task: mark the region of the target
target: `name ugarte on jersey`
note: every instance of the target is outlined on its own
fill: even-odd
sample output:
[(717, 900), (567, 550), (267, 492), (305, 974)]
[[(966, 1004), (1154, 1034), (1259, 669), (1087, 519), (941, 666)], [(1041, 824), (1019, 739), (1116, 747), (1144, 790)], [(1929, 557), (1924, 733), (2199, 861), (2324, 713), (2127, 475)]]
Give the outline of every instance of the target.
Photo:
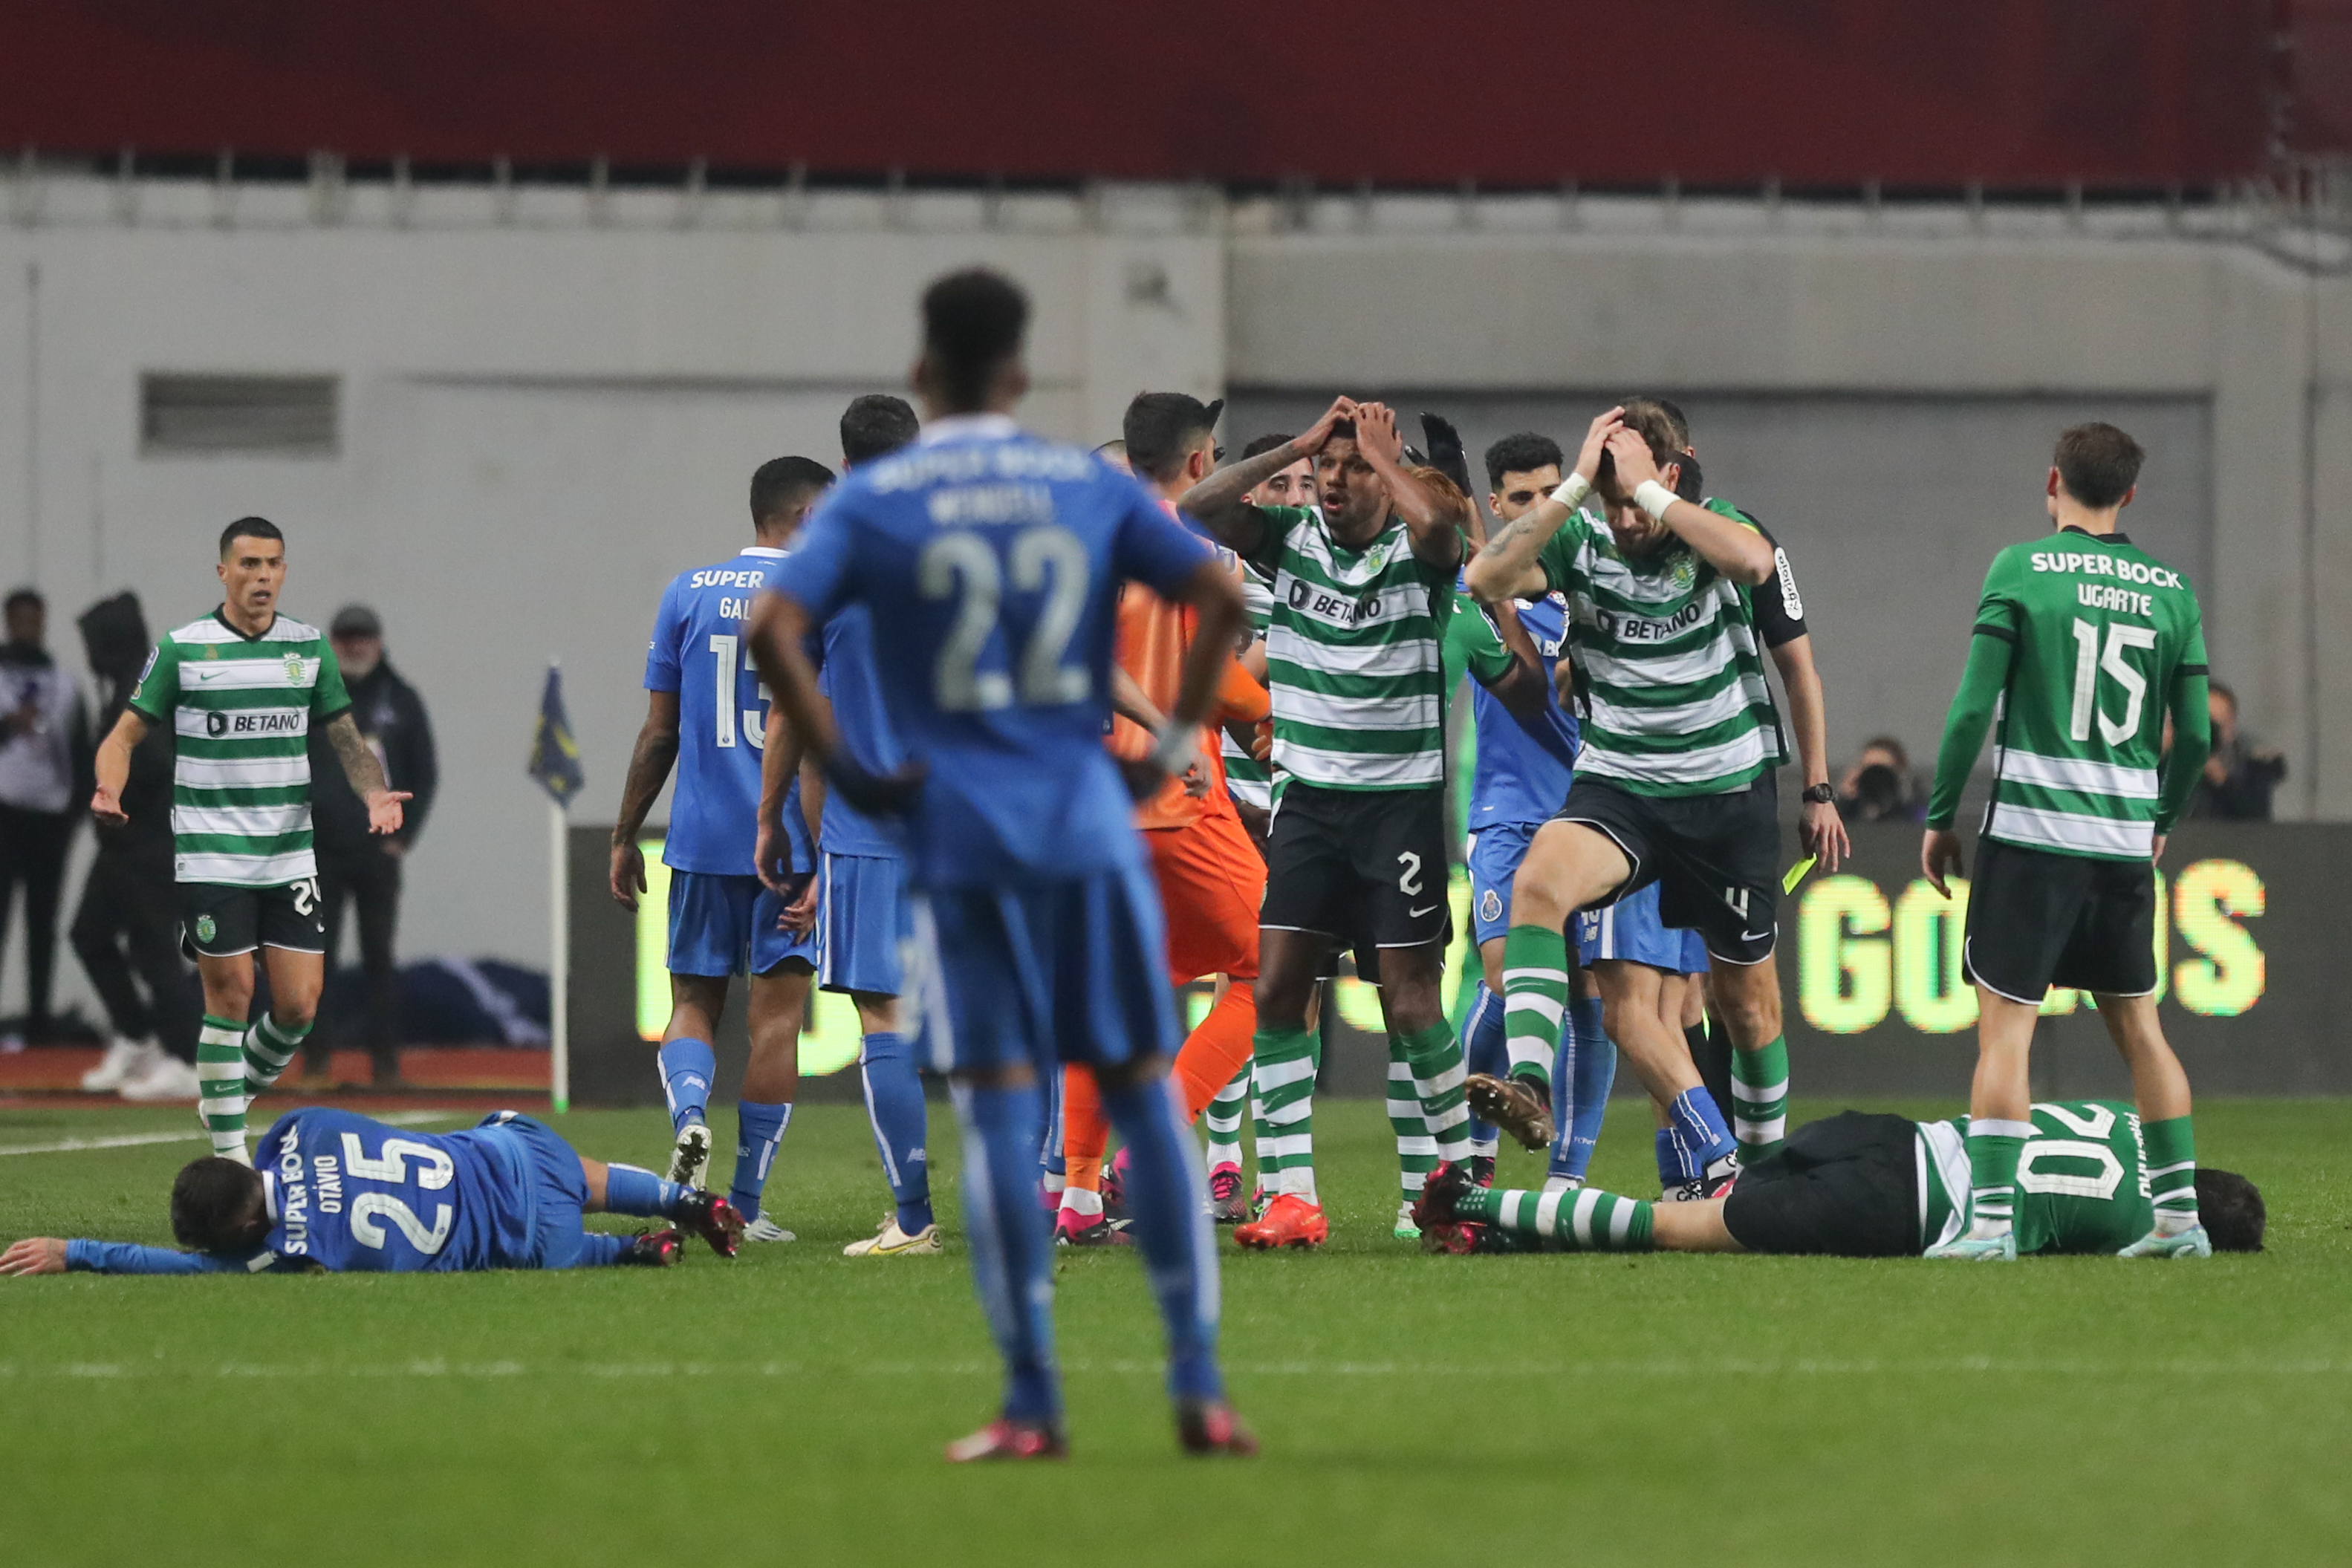
[(2155, 601), (2152, 595), (2110, 585), (2084, 582), (2077, 585), (2076, 602), (2083, 607), (2119, 612), (2143, 617), (2153, 617)]
[(2070, 551), (2032, 551), (2029, 563), (2032, 571), (2053, 573), (2076, 573), (2114, 577), (2123, 580), (2178, 590), (2187, 586), (2177, 572), (2155, 563), (2097, 552)]

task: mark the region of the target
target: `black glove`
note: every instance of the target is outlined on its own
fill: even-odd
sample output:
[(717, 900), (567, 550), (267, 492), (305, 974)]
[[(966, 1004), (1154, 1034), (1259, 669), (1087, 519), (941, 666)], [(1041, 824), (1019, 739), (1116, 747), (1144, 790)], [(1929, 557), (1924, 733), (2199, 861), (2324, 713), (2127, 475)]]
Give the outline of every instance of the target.
[(909, 764), (890, 774), (876, 774), (864, 768), (845, 749), (837, 750), (824, 770), (830, 785), (851, 806), (866, 816), (902, 817), (918, 799), (928, 771), (921, 764)]
[(1424, 411), (1420, 416), (1431, 465), (1436, 467), (1461, 488), (1465, 497), (1474, 496), (1465, 446), (1457, 430), (1448, 419)]

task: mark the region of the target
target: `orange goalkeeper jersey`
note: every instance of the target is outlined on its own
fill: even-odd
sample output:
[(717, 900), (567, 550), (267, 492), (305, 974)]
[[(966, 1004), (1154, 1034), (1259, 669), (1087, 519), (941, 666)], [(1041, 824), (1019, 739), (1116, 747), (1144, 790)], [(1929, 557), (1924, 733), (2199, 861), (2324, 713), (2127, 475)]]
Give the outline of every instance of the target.
[[(1119, 602), (1116, 651), (1117, 663), (1162, 714), (1173, 710), (1181, 685), (1182, 664), (1198, 625), (1191, 609), (1168, 601), (1139, 583), (1129, 583)], [(1232, 812), (1216, 736), (1204, 727), (1200, 749), (1203, 765), (1211, 771), (1206, 798), (1188, 796), (1180, 780), (1171, 779), (1137, 808), (1135, 826), (1147, 830), (1187, 827), (1211, 812)], [(1219, 720), (1255, 721), (1268, 711), (1265, 690), (1236, 664), (1229, 665), (1219, 688)], [(1150, 755), (1154, 737), (1126, 717), (1115, 717), (1108, 745), (1121, 758), (1139, 759)]]

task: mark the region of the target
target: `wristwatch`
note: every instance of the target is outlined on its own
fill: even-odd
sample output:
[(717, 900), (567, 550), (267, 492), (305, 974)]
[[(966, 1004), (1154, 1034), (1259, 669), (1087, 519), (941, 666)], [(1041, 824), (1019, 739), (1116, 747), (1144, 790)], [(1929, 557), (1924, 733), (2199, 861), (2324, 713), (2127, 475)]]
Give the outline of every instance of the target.
[(1801, 800), (1808, 803), (1833, 804), (1837, 798), (1834, 786), (1825, 781), (1807, 788), (1801, 793)]

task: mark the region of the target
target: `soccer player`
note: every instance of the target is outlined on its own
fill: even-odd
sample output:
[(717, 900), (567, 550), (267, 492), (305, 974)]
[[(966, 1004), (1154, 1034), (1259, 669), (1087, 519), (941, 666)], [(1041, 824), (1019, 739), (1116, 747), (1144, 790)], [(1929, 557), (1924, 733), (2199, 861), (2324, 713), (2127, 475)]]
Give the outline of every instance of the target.
[[(1739, 1252), (1876, 1257), (1936, 1256), (1969, 1224), (1972, 1119), (1916, 1123), (1896, 1116), (1848, 1112), (1800, 1127), (1777, 1152), (1743, 1169), (1727, 1197), (1657, 1206), (1590, 1187), (1570, 1194), (1480, 1188), (1459, 1166), (1434, 1173), (1422, 1206), (1425, 1248), (1431, 1251), (1550, 1250)], [(2078, 1101), (2033, 1104), (2020, 1138), (2014, 1238), (2018, 1253), (2146, 1255), (2136, 1248), (2158, 1212), (2156, 1148), (2138, 1115), (2120, 1102)], [(2210, 1246), (2225, 1250), (2261, 1251), (2267, 1216), (2259, 1189), (2241, 1175), (2204, 1168), (2194, 1173), (2194, 1186), (2209, 1216)]]
[[(929, 422), (917, 445), (853, 471), (827, 498), (758, 603), (752, 640), (758, 664), (835, 793), (874, 811), (902, 811), (923, 971), (923, 1030), (950, 1079), (965, 1143), (963, 1186), (977, 1288), (1008, 1372), (1002, 1416), (948, 1451), (951, 1460), (1050, 1458), (1067, 1452), (1052, 1341), (1052, 1239), (1033, 1176), (1042, 1125), (1039, 1076), (1072, 1061), (1091, 1064), (1108, 1115), (1132, 1155), (1127, 1197), (1167, 1333), (1179, 1439), (1191, 1453), (1250, 1453), (1256, 1446), (1226, 1406), (1215, 1351), (1217, 1271), (1198, 1155), (1163, 1078), (1177, 1029), (1159, 910), (1120, 766), (1106, 749), (1118, 583), (1135, 579), (1199, 617), (1168, 728), (1135, 782), (1151, 785), (1190, 767), (1244, 613), (1238, 592), (1213, 556), (1132, 480), (1085, 451), (1024, 435), (1009, 415), (1025, 391), (1026, 296), (997, 274), (975, 269), (941, 277), (923, 296), (924, 345), (913, 378)], [(875, 638), (875, 674), (908, 765), (893, 776), (867, 772), (818, 708), (804, 634), (848, 603), (864, 603), (892, 634)]]
[[(218, 1156), (192, 1161), (174, 1180), (171, 1203), (172, 1231), (187, 1251), (122, 1243), (38, 1238), (19, 1240), (0, 1256), (0, 1274), (90, 1272), (142, 1274), (283, 1271), (457, 1271), (635, 1265), (667, 1266), (677, 1260), (682, 1231), (704, 1237), (721, 1256), (734, 1257), (743, 1225), (726, 1200), (666, 1181), (643, 1169), (587, 1160), (547, 1126), (512, 1111), (496, 1113), (472, 1129), (447, 1134), (423, 1134), (337, 1109), (310, 1106), (282, 1116), (262, 1137), (258, 1168)], [(581, 1224), (583, 1214), (606, 1212), (668, 1218), (674, 1228), (639, 1236), (591, 1234)]]
[(793, 1235), (761, 1212), (764, 1187), (791, 1117), (798, 1080), (797, 1043), (815, 958), (814, 851), (793, 779), (781, 810), (790, 842), (776, 853), (780, 868), (788, 854), (796, 894), (790, 898), (764, 885), (757, 855), (768, 715), (743, 636), (755, 597), (776, 569), (814, 502), (834, 481), (831, 470), (807, 457), (786, 455), (761, 465), (749, 487), (755, 541), (730, 560), (677, 574), (662, 597), (646, 659), (647, 716), (634, 747), (611, 843), (610, 892), (629, 909), (647, 886), (638, 833), (674, 763), (678, 774), (662, 858), (670, 870), (668, 952), (673, 1006), (657, 1057), (675, 1135), (667, 1179), (683, 1186), (705, 1186), (714, 1140), (706, 1118), (716, 1070), (713, 1042), (733, 975), (748, 973), (750, 1058), (738, 1105), (739, 1135), (730, 1199), (745, 1218), (751, 1240), (791, 1241)]
[[(1383, 1009), (1391, 1033), (1401, 1039), (1438, 1158), (1463, 1158), (1469, 1150), (1462, 1049), (1444, 1016), (1440, 982), (1449, 920), (1441, 640), (1463, 554), (1462, 513), (1405, 468), (1392, 411), (1341, 397), (1301, 436), (1211, 476), (1187, 496), (1187, 507), (1225, 544), (1275, 577), (1267, 653), (1276, 765), (1288, 775), (1268, 839), (1254, 1073), (1260, 1105), (1261, 1183), (1275, 1195), (1263, 1218), (1235, 1228), (1236, 1242), (1253, 1248), (1319, 1246), (1329, 1235), (1314, 1176), (1311, 1108), (1318, 1042), (1306, 1026), (1307, 1002), (1335, 940), (1366, 937), (1378, 948)], [(1248, 493), (1305, 457), (1315, 460), (1319, 507), (1267, 507), (1248, 501)]]
[[(133, 752), (152, 725), (172, 724), (175, 736), (173, 831), (183, 907), (183, 945), (196, 959), (205, 1004), (196, 1056), (200, 1114), (217, 1156), (245, 1163), (247, 1104), (274, 1082), (311, 1029), (324, 977), (324, 925), (312, 843), (307, 737), (310, 724), (321, 722), (348, 782), (365, 805), (372, 834), (398, 832), (407, 793), (389, 789), (380, 762), (359, 734), (331, 644), (322, 631), (278, 612), (287, 566), (283, 533), (265, 518), (247, 517), (223, 529), (216, 569), (225, 600), (212, 614), (165, 633), (152, 653), (126, 707), (97, 753), (91, 813), (103, 826), (128, 822), (120, 802)], [(270, 1008), (249, 1028), (256, 951), (269, 980)]]
[[(1505, 961), (1506, 1005), (1528, 998), (1522, 1027), (1551, 1030), (1568, 994), (1564, 926), (1572, 911), (1612, 904), (1657, 883), (1662, 922), (1701, 931), (1713, 966), (1714, 994), (1738, 1046), (1786, 1072), (1773, 956), (1780, 878), (1775, 770), (1787, 758), (1778, 713), (1765, 680), (1748, 588), (1770, 579), (1774, 549), (1755, 526), (1725, 503), (1696, 504), (1675, 494), (1680, 453), (1674, 426), (1654, 401), (1633, 399), (1591, 422), (1573, 472), (1549, 498), (1497, 529), (1465, 577), (1479, 602), (1565, 591), (1570, 600), (1570, 649), (1589, 700), (1575, 783), (1559, 813), (1537, 833), (1516, 878)], [(1712, 1191), (1737, 1173), (1738, 1145), (1696, 1071), (1684, 1035), (1651, 1009), (1626, 1008), (1615, 1041), (1652, 1096), (1669, 1107), (1680, 1183)], [(1577, 509), (1597, 492), (1606, 522)]]
[[(2207, 1257), (2213, 1245), (2200, 1219), (2189, 1079), (2164, 1037), (2157, 1009), (2154, 866), (2210, 751), (2207, 659), (2198, 601), (2188, 580), (2134, 544), (2116, 526), (2135, 493), (2143, 450), (2121, 429), (2095, 422), (2062, 433), (2044, 486), (2054, 534), (2006, 548), (1988, 570), (1965, 669), (1943, 733), (1922, 850), (1923, 872), (1941, 894), (1963, 862), (1953, 819), (1989, 727), (1998, 721), (1993, 782), (1968, 904), (1965, 961), (1979, 996), (1979, 1051), (1967, 1147), (1973, 1177), (1967, 1232), (1943, 1240), (1931, 1257), (2006, 1261), (2022, 1249), (2014, 1214), (2030, 1100), (2028, 1058), (2039, 1007), (2052, 985), (2087, 989), (2131, 1073), (2154, 1195), (2151, 1228), (2126, 1251), (2135, 1257)], [(2169, 753), (2162, 747), (2167, 711), (2175, 729)]]

